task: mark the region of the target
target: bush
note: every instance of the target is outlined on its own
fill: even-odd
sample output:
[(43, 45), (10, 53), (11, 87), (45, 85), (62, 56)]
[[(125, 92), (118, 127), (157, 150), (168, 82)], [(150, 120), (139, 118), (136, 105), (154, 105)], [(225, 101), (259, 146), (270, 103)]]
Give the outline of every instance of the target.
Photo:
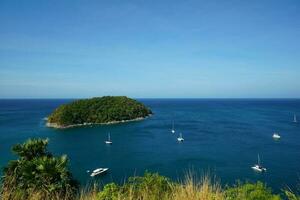
[(98, 196), (99, 200), (117, 200), (119, 199), (120, 187), (114, 183), (109, 183), (111, 184), (106, 184), (102, 191), (100, 192), (99, 192)]
[(235, 200), (239, 199), (248, 200), (279, 200), (281, 199), (279, 195), (273, 195), (271, 189), (261, 182), (258, 182), (253, 184), (252, 183), (248, 183), (242, 184), (238, 183), (236, 186), (228, 188), (227, 189), (225, 192), (226, 198), (226, 200)]
[(154, 197), (158, 199), (162, 199), (170, 193), (172, 188), (171, 187), (171, 183), (169, 179), (163, 176), (161, 176), (157, 173), (153, 173), (145, 172), (144, 176), (140, 177), (139, 176), (135, 177), (130, 177), (127, 183), (123, 186), (123, 190), (125, 190), (126, 194), (130, 192), (132, 196), (137, 198), (141, 197), (147, 194), (148, 198), (153, 197)]
[(299, 193), (297, 194), (290, 189), (288, 188), (289, 189), (285, 189), (284, 192), (288, 199), (289, 200), (300, 200), (300, 196)]
[(107, 200), (130, 199), (163, 199), (170, 194), (172, 190), (171, 183), (169, 179), (156, 173), (145, 172), (144, 176), (129, 177), (128, 182), (121, 186), (116, 185), (115, 183), (106, 184), (102, 191), (98, 193), (98, 200)]
[(15, 145), (11, 150), (20, 157), (16, 160), (10, 161), (4, 169), (4, 175), (2, 179), (2, 187), (1, 194), (3, 199), (57, 199), (70, 199), (74, 197), (78, 188), (78, 184), (73, 178), (67, 167), (68, 163), (68, 160), (66, 156), (54, 157), (47, 149), (48, 140), (36, 139), (30, 139), (24, 143)]

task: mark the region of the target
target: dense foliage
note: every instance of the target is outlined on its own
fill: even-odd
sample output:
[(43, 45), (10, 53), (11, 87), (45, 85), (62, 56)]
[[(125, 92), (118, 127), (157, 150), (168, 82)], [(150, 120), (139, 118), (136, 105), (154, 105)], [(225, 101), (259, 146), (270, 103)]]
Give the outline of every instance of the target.
[(281, 199), (279, 195), (272, 194), (272, 193), (271, 189), (261, 182), (258, 182), (254, 184), (249, 183), (241, 184), (240, 183), (237, 185), (233, 187), (229, 187), (225, 192), (226, 192), (227, 200), (234, 200), (238, 199), (249, 200), (279, 200)]
[(135, 100), (122, 96), (113, 97), (109, 96), (94, 98), (91, 99), (77, 100), (69, 104), (62, 105), (55, 110), (48, 118), (48, 122), (57, 124), (59, 126), (67, 126), (79, 124), (90, 123), (106, 123), (125, 120), (129, 120), (133, 119), (146, 117), (152, 113), (150, 109), (146, 107), (141, 103)]
[(102, 191), (97, 194), (97, 198), (100, 200), (109, 200), (126, 199), (129, 195), (133, 199), (139, 199), (145, 194), (147, 194), (147, 198), (152, 199), (162, 199), (171, 193), (172, 189), (171, 187), (171, 183), (169, 179), (160, 175), (156, 173), (150, 173), (146, 172), (143, 176), (129, 177), (128, 182), (120, 186), (114, 183), (112, 183), (105, 185)]
[(67, 199), (72, 199), (77, 191), (78, 185), (76, 181), (73, 178), (67, 167), (68, 161), (66, 156), (55, 157), (51, 153), (47, 151), (48, 140), (34, 139), (30, 139), (24, 143), (15, 145), (12, 149), (15, 154), (20, 157), (16, 160), (10, 161), (7, 167), (4, 168), (4, 175), (2, 179), (2, 185), (1, 194), (4, 199), (22, 199), (33, 198), (40, 199), (51, 199), (55, 196), (63, 196)]
[(150, 173), (146, 172), (143, 177), (130, 177), (126, 183), (122, 185), (118, 185), (114, 183), (107, 184), (101, 191), (97, 192), (92, 196), (87, 196), (87, 198), (81, 198), (84, 200), (90, 199), (97, 200), (133, 200), (137, 199), (142, 200), (198, 200), (268, 200), (300, 200), (300, 197), (290, 191), (284, 191), (285, 196), (281, 196), (273, 193), (271, 189), (261, 182), (253, 183), (238, 183), (237, 185), (223, 189), (216, 183), (212, 183), (208, 177), (205, 177), (201, 180), (196, 180), (188, 176), (182, 183), (176, 183), (156, 173)]

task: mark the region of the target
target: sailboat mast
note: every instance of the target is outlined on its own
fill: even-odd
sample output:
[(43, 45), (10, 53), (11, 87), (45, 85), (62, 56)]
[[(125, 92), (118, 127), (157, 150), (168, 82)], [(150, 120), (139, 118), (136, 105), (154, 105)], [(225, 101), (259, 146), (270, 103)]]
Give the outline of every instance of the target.
[(260, 158), (258, 153), (258, 165), (260, 165)]
[(110, 141), (110, 133), (108, 133), (108, 141)]

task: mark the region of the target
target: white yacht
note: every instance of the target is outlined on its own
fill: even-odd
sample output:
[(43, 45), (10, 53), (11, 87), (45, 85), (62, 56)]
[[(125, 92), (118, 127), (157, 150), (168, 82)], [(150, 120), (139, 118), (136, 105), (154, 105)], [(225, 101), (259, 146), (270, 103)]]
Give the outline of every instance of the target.
[(109, 168), (100, 168), (93, 170), (93, 171), (90, 176), (93, 177), (107, 172)]
[(176, 139), (180, 142), (183, 142), (184, 140), (183, 136), (182, 138), (182, 133), (180, 133), (180, 136)]
[(293, 122), (296, 123), (297, 123), (297, 118), (296, 114), (294, 114), (294, 118)]
[(175, 133), (174, 122), (174, 120), (172, 124), (172, 128), (171, 132), (174, 133)]
[(262, 172), (266, 171), (266, 167), (265, 169), (260, 163), (260, 158), (258, 154), (258, 163), (256, 164), (252, 167), (251, 168), (256, 171), (261, 172)]
[(108, 133), (108, 140), (104, 142), (107, 144), (112, 144), (111, 138), (110, 137), (110, 133)]
[(274, 138), (272, 139), (280, 139), (281, 137), (278, 133), (274, 133), (272, 137)]

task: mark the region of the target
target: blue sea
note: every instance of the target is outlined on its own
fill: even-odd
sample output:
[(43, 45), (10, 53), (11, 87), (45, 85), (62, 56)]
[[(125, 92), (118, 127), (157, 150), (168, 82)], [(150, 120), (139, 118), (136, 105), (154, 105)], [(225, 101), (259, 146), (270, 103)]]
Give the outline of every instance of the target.
[[(294, 114), (300, 117), (300, 100), (294, 99), (138, 99), (152, 109), (155, 114), (146, 120), (121, 124), (74, 128), (63, 130), (58, 130), (46, 127), (43, 118), (47, 117), (57, 106), (72, 101), (71, 99), (13, 100), (0, 100), (0, 168), (4, 167), (9, 160), (17, 158), (10, 151), (12, 145), (23, 142), (29, 138), (50, 138), (49, 149), (57, 155), (67, 154), (70, 160), (70, 167), (74, 177), (84, 184), (93, 180), (86, 171), (101, 167), (110, 167), (109, 173), (96, 179), (103, 184), (113, 181), (121, 183), (130, 176), (143, 174), (145, 170), (156, 172), (169, 177), (174, 180), (180, 180), (190, 170), (201, 175), (209, 173), (225, 184), (234, 184), (236, 180), (247, 181), (255, 181), (259, 180), (265, 182), (276, 191), (287, 186), (293, 187), (300, 182), (300, 123), (293, 123)], [(251, 166), (256, 163), (258, 153), (263, 164), (267, 169), (267, 173), (258, 173), (252, 170)], [(278, 132), (283, 137), (278, 141), (272, 140), (273, 132)], [(104, 143), (109, 132), (113, 143), (110, 147)], [(186, 140), (182, 143), (178, 143), (177, 138), (180, 132)], [(174, 121), (176, 133), (171, 134), (172, 121)]]

